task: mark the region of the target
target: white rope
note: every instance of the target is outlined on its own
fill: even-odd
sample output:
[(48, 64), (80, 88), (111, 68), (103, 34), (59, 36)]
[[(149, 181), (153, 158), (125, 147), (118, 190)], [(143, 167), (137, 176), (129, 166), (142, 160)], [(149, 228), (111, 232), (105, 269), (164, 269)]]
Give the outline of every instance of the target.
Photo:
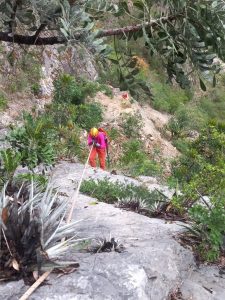
[(88, 157), (82, 173), (81, 178), (78, 185), (77, 189), (74, 195), (71, 200), (72, 203), (71, 206), (69, 213), (67, 217), (66, 222), (67, 224), (71, 222), (73, 212), (75, 205), (75, 203), (78, 198), (79, 193), (82, 181), (83, 181), (83, 179), (86, 169), (87, 168), (90, 157), (93, 147), (93, 144), (90, 149)]

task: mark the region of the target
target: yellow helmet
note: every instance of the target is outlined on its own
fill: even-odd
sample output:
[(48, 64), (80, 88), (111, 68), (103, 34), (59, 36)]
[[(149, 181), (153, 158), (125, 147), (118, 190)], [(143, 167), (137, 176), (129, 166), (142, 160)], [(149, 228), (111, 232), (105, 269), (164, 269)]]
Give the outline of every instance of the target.
[(91, 128), (90, 133), (90, 134), (92, 137), (96, 137), (98, 134), (98, 129), (96, 128)]

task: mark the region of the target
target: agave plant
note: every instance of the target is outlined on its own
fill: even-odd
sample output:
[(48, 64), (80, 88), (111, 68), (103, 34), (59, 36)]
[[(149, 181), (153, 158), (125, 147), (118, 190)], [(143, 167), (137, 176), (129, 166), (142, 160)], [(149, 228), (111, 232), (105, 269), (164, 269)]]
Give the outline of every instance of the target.
[(90, 247), (89, 246), (89, 251), (93, 253), (107, 252), (111, 252), (113, 251), (118, 252), (120, 253), (124, 251), (124, 246), (117, 240), (113, 237), (111, 237), (111, 233), (109, 237), (110, 238), (103, 237), (99, 237), (92, 240), (92, 243)]
[(120, 208), (133, 211), (139, 213), (144, 214), (148, 214), (149, 210), (149, 206), (145, 200), (139, 198), (133, 197), (126, 197), (128, 198), (124, 198), (118, 199), (116, 206)]
[(0, 195), (0, 280), (18, 279), (23, 278), (25, 282), (32, 283), (32, 273), (37, 270), (39, 275), (41, 271), (45, 271), (50, 269), (66, 267), (70, 265), (76, 268), (78, 264), (74, 262), (60, 262), (55, 260), (58, 256), (80, 241), (74, 233), (76, 225), (79, 221), (68, 224), (64, 222), (67, 206), (67, 200), (60, 201), (54, 189), (49, 184), (44, 192), (39, 191), (32, 182), (29, 188), (29, 198), (25, 200), (20, 197), (22, 186), (17, 194), (11, 197), (7, 195), (5, 185)]
[(157, 202), (155, 202), (148, 207), (149, 211), (149, 212), (151, 215), (152, 216), (156, 216), (160, 215), (163, 211), (164, 206), (165, 208), (165, 202), (155, 201)]

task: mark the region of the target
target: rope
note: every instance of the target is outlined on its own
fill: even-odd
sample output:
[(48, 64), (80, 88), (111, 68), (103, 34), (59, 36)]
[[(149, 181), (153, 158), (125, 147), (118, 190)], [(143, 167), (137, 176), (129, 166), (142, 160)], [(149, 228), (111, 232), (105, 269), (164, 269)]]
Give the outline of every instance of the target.
[(78, 198), (78, 196), (83, 179), (86, 169), (87, 168), (91, 153), (91, 152), (93, 148), (93, 144), (90, 149), (88, 157), (82, 173), (81, 178), (78, 185), (76, 192), (73, 197), (71, 203), (72, 201), (72, 204), (67, 218), (66, 221), (67, 224), (71, 222), (72, 216), (73, 211), (75, 206), (75, 202)]
[[(68, 225), (71, 221), (73, 212), (75, 206), (75, 202), (78, 198), (79, 191), (81, 186), (86, 169), (87, 168), (91, 153), (91, 152), (93, 148), (93, 144), (90, 149), (88, 157), (83, 170), (82, 175), (77, 188), (76, 192), (72, 198), (72, 202), (66, 222)], [(51, 270), (46, 272), (36, 280), (36, 282), (24, 293), (22, 297), (19, 298), (19, 300), (27, 300), (29, 297), (39, 286), (51, 273), (53, 270), (53, 269)], [(62, 239), (65, 240), (65, 238)]]

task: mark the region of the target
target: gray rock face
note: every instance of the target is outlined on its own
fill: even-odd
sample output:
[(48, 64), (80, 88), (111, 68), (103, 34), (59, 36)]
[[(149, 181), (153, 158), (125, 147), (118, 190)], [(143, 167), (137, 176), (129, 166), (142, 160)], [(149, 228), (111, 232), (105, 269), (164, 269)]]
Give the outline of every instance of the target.
[(203, 266), (198, 269), (194, 269), (184, 281), (181, 287), (181, 291), (185, 299), (206, 300), (220, 300), (225, 299), (225, 270), (218, 271), (218, 267), (208, 266)]
[[(169, 292), (180, 286), (185, 300), (191, 299), (196, 300), (214, 300), (225, 299), (224, 280), (223, 275), (219, 275), (217, 267), (204, 267), (197, 269), (191, 252), (183, 247), (173, 238), (181, 229), (179, 223), (167, 223), (163, 220), (153, 219), (130, 212), (121, 210), (109, 204), (98, 202), (93, 198), (80, 194), (76, 202), (76, 206), (73, 216), (73, 220), (82, 220), (77, 226), (77, 232), (79, 237), (91, 239), (98, 237), (113, 237), (125, 246), (125, 251), (121, 253), (114, 252), (93, 254), (82, 252), (77, 248), (66, 254), (66, 258), (76, 260), (80, 263), (80, 268), (75, 272), (59, 278), (54, 274), (49, 277), (48, 284), (37, 289), (30, 299), (37, 300), (126, 300), (162, 300), (167, 299)], [(76, 183), (80, 178), (83, 165), (63, 163), (55, 169), (53, 178), (60, 191), (70, 197), (74, 194)], [(19, 298), (27, 289), (21, 281), (6, 284), (0, 283), (0, 298), (6, 300), (14, 300)], [(85, 177), (99, 177), (107, 175), (113, 180), (124, 178), (100, 171), (95, 172), (88, 167)], [(133, 182), (133, 179), (127, 178), (127, 182)], [(213, 289), (210, 293), (206, 288)]]
[(52, 96), (53, 90), (53, 82), (59, 72), (64, 72), (73, 75), (78, 76), (82, 76), (90, 80), (97, 80), (98, 75), (95, 63), (93, 57), (86, 48), (78, 49), (80, 48), (69, 47), (60, 51), (60, 46), (46, 46), (43, 52), (43, 64), (42, 69), (43, 77), (40, 82), (41, 86), (41, 90), (42, 96), (48, 97)]
[[(139, 185), (141, 184), (146, 186), (150, 190), (158, 189), (170, 199), (175, 191), (170, 189), (166, 186), (161, 185), (155, 178), (146, 176), (140, 176), (138, 180), (128, 177), (121, 175), (112, 175), (108, 172), (100, 169), (95, 169), (88, 167), (85, 172), (84, 176), (84, 180), (88, 179), (101, 180), (108, 178), (112, 182), (118, 182), (126, 184), (130, 184)], [(76, 187), (77, 183), (80, 179), (84, 166), (81, 164), (75, 164), (63, 162), (54, 170), (55, 183), (57, 187), (62, 185), (69, 187), (74, 183), (74, 187)]]
[(9, 146), (7, 142), (5, 141), (5, 137), (7, 134), (7, 129), (3, 128), (2, 130), (0, 127), (0, 149), (3, 149), (8, 147)]

